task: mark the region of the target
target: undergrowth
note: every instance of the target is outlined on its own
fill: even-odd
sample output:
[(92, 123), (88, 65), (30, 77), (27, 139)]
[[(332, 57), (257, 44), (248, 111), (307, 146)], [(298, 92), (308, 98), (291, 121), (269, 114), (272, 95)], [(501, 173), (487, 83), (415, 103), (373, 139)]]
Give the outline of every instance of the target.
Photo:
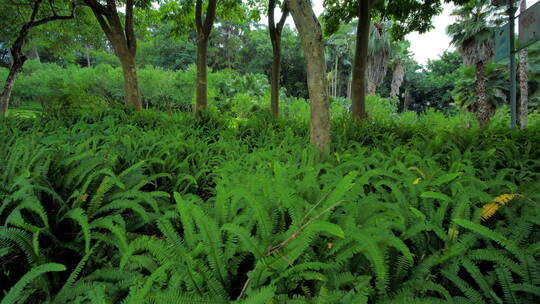
[(322, 159), (307, 144), (309, 127), (304, 120), (274, 120), (262, 112), (242, 121), (210, 113), (196, 117), (189, 114), (166, 114), (150, 111), (134, 113), (121, 109), (104, 109), (71, 114), (49, 112), (35, 119), (10, 117), (0, 127), (0, 259), (1, 304), (30, 303), (536, 303), (540, 297), (540, 131), (537, 126), (521, 131), (498, 127), (485, 130), (425, 122), (409, 123), (399, 120), (351, 124), (350, 120), (337, 118), (333, 122), (334, 150)]

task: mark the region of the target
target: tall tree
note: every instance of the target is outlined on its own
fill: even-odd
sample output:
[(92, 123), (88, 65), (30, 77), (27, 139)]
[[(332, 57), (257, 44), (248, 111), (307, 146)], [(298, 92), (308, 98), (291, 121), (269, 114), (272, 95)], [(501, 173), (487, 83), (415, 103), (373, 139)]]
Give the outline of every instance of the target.
[(326, 75), (326, 69), (323, 38), (321, 26), (316, 16), (313, 11), (310, 0), (288, 0), (290, 11), (302, 42), (306, 63), (309, 95), (311, 102), (311, 130), (310, 139), (311, 143), (317, 147), (321, 154), (328, 152), (330, 145), (330, 127), (329, 104)]
[(410, 60), (410, 53), (408, 49), (411, 43), (407, 41), (401, 41), (392, 45), (390, 59), (390, 65), (392, 69), (392, 77), (390, 95), (393, 98), (399, 96), (400, 88), (404, 80), (405, 72), (404, 66), (406, 62)]
[[(521, 128), (526, 128), (528, 125), (528, 102), (529, 98), (528, 81), (529, 81), (527, 65), (528, 65), (528, 53), (527, 48), (524, 48), (520, 51), (519, 56), (520, 60), (519, 65), (520, 92), (520, 101), (518, 105), (518, 123)], [(520, 4), (520, 12), (523, 13), (526, 9), (526, 0), (522, 0)]]
[(207, 87), (207, 69), (208, 49), (210, 37), (215, 22), (219, 17), (223, 20), (236, 21), (245, 20), (245, 9), (246, 5), (241, 1), (233, 0), (219, 0), (195, 0), (195, 6), (192, 1), (172, 0), (167, 0), (161, 7), (161, 11), (165, 19), (174, 21), (176, 25), (174, 32), (178, 34), (188, 32), (194, 25), (197, 35), (197, 59), (196, 63), (197, 69), (196, 92), (196, 103), (194, 109), (196, 113), (206, 109), (208, 104)]
[(431, 28), (431, 18), (442, 11), (442, 2), (464, 3), (470, 0), (432, 0), (428, 1), (414, 0), (389, 0), (385, 1), (377, 0), (324, 0), (326, 11), (324, 15), (325, 24), (326, 24), (325, 30), (329, 33), (336, 31), (341, 23), (346, 23), (356, 18), (359, 19), (357, 31), (355, 56), (353, 67), (352, 92), (352, 115), (353, 119), (362, 119), (366, 118), (365, 107), (365, 98), (367, 81), (366, 77), (368, 65), (368, 50), (370, 27), (373, 15), (379, 19), (390, 19), (394, 21), (392, 31), (392, 35), (394, 39), (399, 39), (407, 33), (414, 31), (424, 32)]
[(196, 0), (195, 15), (195, 22), (197, 33), (197, 83), (196, 96), (195, 113), (205, 109), (206, 109), (208, 103), (207, 96), (207, 60), (208, 42), (212, 29), (216, 15), (216, 10), (217, 0), (208, 0), (208, 4), (206, 10), (206, 14), (203, 18), (203, 0)]
[(387, 73), (390, 53), (391, 45), (392, 44), (389, 38), (388, 28), (387, 25), (379, 20), (380, 21), (374, 22), (370, 27), (370, 31), (368, 47), (367, 81), (367, 94), (370, 95), (375, 94), (378, 86), (382, 83)]
[[(76, 5), (75, 2), (59, 0), (50, 0), (45, 5), (43, 0), (24, 0), (18, 1), (6, 0), (0, 6), (3, 29), (11, 28), (15, 31), (19, 31), (12, 37), (7, 37), (14, 40), (11, 46), (10, 50), (12, 61), (11, 67), (2, 92), (0, 96), (0, 118), (5, 117), (8, 109), (12, 90), (17, 76), (20, 72), (27, 58), (23, 52), (26, 43), (32, 29), (56, 20), (65, 20), (73, 18)], [(17, 28), (19, 29), (14, 28), (14, 23)]]
[[(137, 77), (136, 60), (137, 43), (134, 28), (134, 14), (135, 0), (125, 0), (125, 9), (124, 22), (121, 21), (122, 14), (117, 5), (123, 3), (118, 0), (84, 0), (85, 4), (90, 7), (102, 29), (112, 46), (121, 63), (123, 72), (125, 91), (125, 104), (137, 110), (142, 110), (142, 103), (140, 90)], [(150, 0), (144, 1), (137, 1), (137, 5), (144, 7), (150, 6)]]
[(489, 20), (493, 17), (494, 9), (492, 5), (481, 0), (474, 0), (454, 10), (452, 15), (457, 17), (457, 21), (448, 27), (447, 32), (452, 39), (451, 43), (457, 47), (463, 58), (463, 65), (474, 65), (476, 68), (476, 85), (477, 101), (472, 105), (469, 108), (476, 116), (482, 128), (486, 127), (495, 112), (495, 105), (487, 99), (486, 90), (486, 77), (484, 72), (485, 64), (494, 56), (493, 25)]
[(289, 13), (289, 9), (286, 3), (283, 5), (281, 18), (277, 24), (275, 22), (275, 16), (276, 0), (269, 0), (268, 9), (268, 17), (269, 33), (272, 46), (273, 57), (272, 61), (271, 80), (271, 110), (273, 117), (278, 117), (279, 113), (279, 96), (280, 82), (281, 60), (281, 40), (282, 30)]

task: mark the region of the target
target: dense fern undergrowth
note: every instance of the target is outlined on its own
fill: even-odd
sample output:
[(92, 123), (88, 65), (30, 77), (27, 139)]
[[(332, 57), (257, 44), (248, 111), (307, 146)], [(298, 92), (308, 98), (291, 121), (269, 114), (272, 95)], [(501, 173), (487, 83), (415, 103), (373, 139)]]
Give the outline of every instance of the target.
[(16, 303), (538, 303), (540, 295), (540, 130), (537, 125), (523, 131), (495, 127), (482, 132), (475, 128), (435, 128), (429, 124), (373, 123), (351, 124), (348, 119), (333, 119), (333, 151), (322, 159), (307, 145), (309, 125), (298, 120), (272, 120), (262, 113), (242, 121), (217, 115), (166, 114), (150, 111), (134, 113), (118, 108), (58, 117), (47, 115), (33, 119), (11, 117), (0, 124), (0, 260), (1, 304)]

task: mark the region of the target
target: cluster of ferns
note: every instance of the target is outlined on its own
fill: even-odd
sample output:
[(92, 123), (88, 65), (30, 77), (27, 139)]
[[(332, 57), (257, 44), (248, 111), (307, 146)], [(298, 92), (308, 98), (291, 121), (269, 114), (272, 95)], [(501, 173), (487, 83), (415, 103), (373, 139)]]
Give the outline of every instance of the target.
[(33, 119), (11, 118), (1, 123), (0, 136), (0, 224), (0, 304), (45, 303), (395, 303), (538, 303), (540, 288), (540, 130), (466, 130), (447, 132), (412, 126), (370, 124), (346, 129), (334, 124), (336, 149), (322, 158), (305, 144), (308, 126), (298, 122), (269, 121), (257, 116), (239, 125), (223, 117), (160, 114), (149, 111), (132, 115), (120, 109), (62, 119), (47, 117)]

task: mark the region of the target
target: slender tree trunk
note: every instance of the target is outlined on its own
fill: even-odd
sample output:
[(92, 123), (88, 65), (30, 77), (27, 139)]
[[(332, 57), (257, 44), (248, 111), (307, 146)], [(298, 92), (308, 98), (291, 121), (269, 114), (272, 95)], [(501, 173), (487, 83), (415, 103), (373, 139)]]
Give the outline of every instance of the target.
[(197, 81), (195, 113), (205, 110), (207, 106), (207, 58), (208, 42), (214, 22), (216, 11), (217, 0), (209, 0), (206, 10), (206, 15), (203, 19), (203, 0), (196, 0), (195, 15), (195, 22), (198, 36), (197, 49)]
[(390, 97), (394, 98), (398, 96), (399, 94), (400, 89), (401, 85), (403, 82), (404, 71), (403, 67), (401, 63), (398, 63), (395, 67), (393, 73), (391, 88)]
[(36, 60), (41, 63), (39, 51), (36, 43), (34, 42), (32, 42), (31, 59)]
[(319, 150), (321, 154), (328, 153), (330, 145), (330, 126), (329, 103), (326, 74), (326, 64), (325, 60), (323, 39), (321, 27), (312, 9), (310, 0), (289, 0), (289, 6), (303, 46), (307, 69), (308, 90), (311, 102), (311, 143), (315, 145)]
[(17, 60), (20, 62), (15, 61), (11, 67), (7, 78), (1, 95), (0, 96), (0, 118), (4, 118), (6, 116), (9, 105), (11, 94), (16, 78), (18, 74), (22, 69), (24, 61)]
[(408, 89), (406, 89), (405, 94), (403, 109), (403, 112), (405, 112), (409, 110), (410, 105), (412, 101), (411, 95)]
[[(528, 102), (529, 98), (528, 89), (528, 72), (527, 68), (528, 62), (528, 53), (527, 48), (524, 48), (520, 51), (519, 56), (520, 61), (519, 66), (520, 92), (520, 101), (518, 104), (518, 121), (519, 125), (522, 129), (527, 128), (528, 124)], [(520, 12), (523, 13), (526, 9), (526, 0), (522, 0), (520, 6)]]
[(9, 103), (12, 91), (17, 75), (21, 71), (23, 66), (27, 59), (22, 52), (28, 32), (29, 31), (21, 31), (22, 34), (19, 37), (14, 43), (12, 48), (10, 50), (12, 58), (12, 64), (1, 95), (0, 96), (0, 118), (4, 118), (6, 115), (9, 107)]
[(368, 1), (360, 1), (359, 10), (358, 14), (359, 18), (357, 29), (355, 55), (353, 67), (352, 90), (352, 116), (353, 120), (365, 119), (367, 117), (365, 109), (366, 85), (366, 74), (367, 70), (368, 48), (369, 34), (371, 19), (370, 10)]
[(195, 113), (206, 109), (207, 105), (207, 56), (208, 38), (203, 35), (199, 35), (199, 40), (197, 46), (197, 83), (196, 100)]
[(272, 116), (276, 119), (279, 115), (279, 94), (280, 84), (281, 62), (281, 36), (282, 30), (289, 13), (289, 8), (287, 4), (284, 5), (281, 18), (277, 24), (275, 23), (274, 12), (276, 4), (276, 0), (269, 0), (268, 15), (269, 33), (272, 45), (273, 55), (271, 77), (271, 108)]
[(86, 45), (85, 48), (86, 57), (87, 67), (90, 68), (91, 66), (91, 60), (89, 50), (90, 46), (88, 45)]
[(485, 128), (488, 124), (495, 111), (493, 105), (487, 100), (486, 91), (486, 79), (484, 71), (484, 62), (479, 62), (476, 66), (477, 70), (476, 71), (477, 99), (475, 107), (473, 107), (481, 128)]
[(281, 36), (277, 35), (275, 36), (271, 35), (272, 39), (273, 58), (272, 62), (271, 81), (271, 108), (272, 116), (276, 119), (279, 115), (279, 98), (280, 78), (281, 56)]
[(339, 57), (337, 51), (336, 54), (336, 58), (334, 76), (335, 81), (334, 88), (334, 97), (338, 97), (339, 93), (339, 77), (338, 79), (339, 71)]
[(349, 75), (349, 78), (347, 82), (347, 98), (351, 99), (352, 89), (352, 69)]

